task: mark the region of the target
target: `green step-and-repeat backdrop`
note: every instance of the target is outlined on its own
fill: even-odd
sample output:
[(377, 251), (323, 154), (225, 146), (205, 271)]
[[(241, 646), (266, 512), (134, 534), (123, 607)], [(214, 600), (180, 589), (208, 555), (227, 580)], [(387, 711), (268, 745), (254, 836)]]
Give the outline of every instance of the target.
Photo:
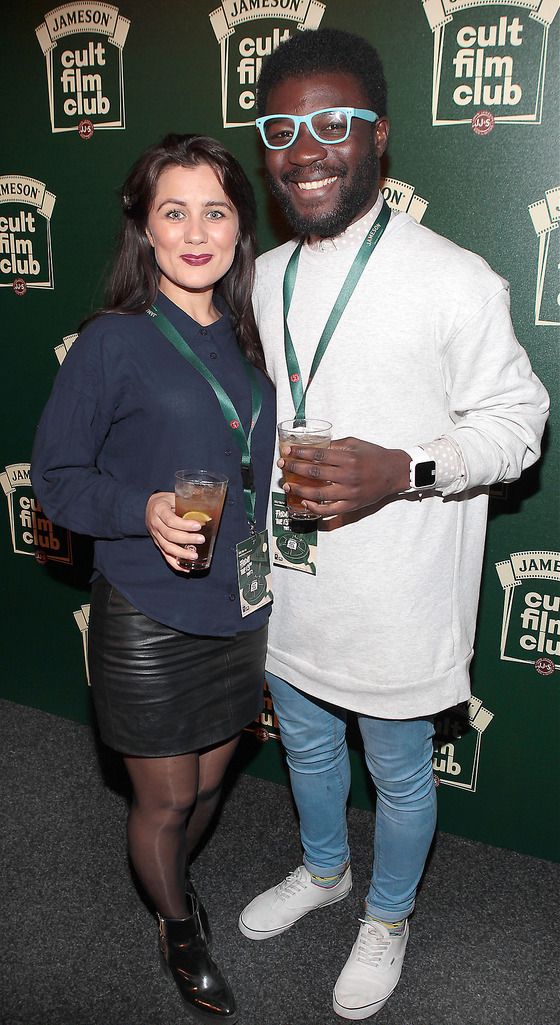
[[(264, 58), (289, 35), (323, 26), (346, 27), (367, 37), (380, 51), (388, 78), (392, 129), (381, 185), (389, 204), (482, 256), (511, 283), (513, 317), (518, 336), (552, 395), (552, 410), (541, 463), (517, 484), (496, 488), (492, 500), (469, 709), (441, 714), (433, 766), (439, 785), (440, 828), (549, 859), (558, 858), (558, 687), (560, 680), (560, 557), (558, 538), (558, 327), (560, 320), (560, 186), (558, 114), (560, 0), (170, 0), (125, 0), (119, 5), (81, 0), (52, 8), (38, 0), (5, 0), (3, 7), (0, 196), (0, 280), (3, 380), (0, 464), (1, 636), (0, 696), (82, 722), (92, 721), (87, 678), (90, 543), (49, 522), (33, 497), (28, 473), (34, 429), (55, 375), (84, 317), (100, 304), (119, 219), (117, 191), (138, 153), (170, 131), (210, 133), (224, 142), (243, 163), (258, 192), (261, 249), (267, 249), (288, 237), (264, 189), (260, 150), (253, 123), (255, 84)], [(266, 698), (262, 719), (247, 742), (247, 771), (273, 779), (286, 780), (272, 709)], [(372, 797), (357, 742), (353, 742), (353, 803), (367, 808)], [(415, 660), (404, 641), (394, 657)]]

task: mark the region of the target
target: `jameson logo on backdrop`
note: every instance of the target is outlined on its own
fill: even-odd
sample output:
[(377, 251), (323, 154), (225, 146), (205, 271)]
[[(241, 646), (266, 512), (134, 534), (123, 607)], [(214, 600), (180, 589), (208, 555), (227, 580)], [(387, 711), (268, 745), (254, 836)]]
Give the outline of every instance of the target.
[(560, 0), (469, 0), (423, 0), (424, 9), (434, 37), (432, 104), (432, 122), (434, 126), (470, 123), (477, 134), (486, 136), (493, 128), (495, 123), (540, 123), (547, 61), (548, 30), (560, 7)]
[(44, 514), (41, 506), (33, 494), (30, 477), (30, 463), (17, 463), (5, 467), (5, 471), (0, 473), (0, 482), (7, 498), (12, 542), (14, 553), (35, 556), (38, 562), (50, 560), (67, 564), (72, 564), (71, 537), (70, 532), (53, 524)]
[(88, 634), (90, 610), (90, 604), (82, 604), (78, 610), (73, 613), (75, 621), (81, 633), (85, 668), (86, 680), (89, 687), (90, 684), (89, 668), (88, 657)]
[(254, 123), (255, 92), (263, 58), (270, 54), (282, 42), (288, 39), (294, 30), (314, 29), (318, 28), (325, 10), (325, 4), (314, 0), (223, 0), (209, 16), (212, 28), (220, 46), (221, 66), (221, 90), (223, 127), (228, 128), (240, 127)]
[(21, 296), (30, 288), (54, 289), (50, 220), (56, 199), (43, 183), (31, 177), (14, 174), (0, 175), (0, 287), (10, 287)]
[(392, 178), (380, 179), (380, 190), (385, 198), (389, 206), (393, 209), (406, 212), (420, 224), (428, 205), (428, 201), (415, 194), (415, 187), (408, 184)]
[(119, 8), (105, 3), (77, 0), (57, 7), (44, 15), (44, 21), (36, 30), (37, 39), (45, 57), (52, 133), (77, 130), (82, 138), (89, 139), (95, 128), (110, 129), (123, 129), (125, 125), (123, 50), (131, 21), (119, 14)]
[(538, 252), (535, 309), (535, 325), (560, 325), (560, 233), (559, 229), (560, 219), (560, 185), (545, 192), (543, 198), (529, 206), (529, 211), (538, 240)]
[(55, 347), (54, 351), (60, 365), (62, 364), (71, 346), (78, 336), (77, 332), (63, 337), (62, 343), (61, 343)]
[(502, 660), (523, 663), (533, 666), (540, 675), (548, 676), (560, 669), (560, 552), (542, 551), (525, 551), (511, 554), (508, 559), (497, 563), (496, 568), (504, 593), (504, 603), (501, 634), (500, 655)]
[(486, 709), (479, 698), (472, 696), (467, 704), (446, 710), (435, 719), (434, 755), (432, 763), (436, 782), (472, 792), (476, 792), (483, 734), (494, 718), (493, 713)]

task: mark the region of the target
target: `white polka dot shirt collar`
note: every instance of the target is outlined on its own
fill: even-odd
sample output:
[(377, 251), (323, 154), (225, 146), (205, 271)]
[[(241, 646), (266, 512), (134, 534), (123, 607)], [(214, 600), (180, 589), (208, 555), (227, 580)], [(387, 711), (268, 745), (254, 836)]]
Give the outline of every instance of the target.
[(344, 231), (334, 238), (324, 238), (311, 243), (306, 242), (306, 247), (312, 252), (331, 252), (346, 249), (357, 249), (363, 240), (373, 221), (381, 209), (383, 201), (383, 195), (379, 192), (376, 202), (363, 216), (353, 223)]

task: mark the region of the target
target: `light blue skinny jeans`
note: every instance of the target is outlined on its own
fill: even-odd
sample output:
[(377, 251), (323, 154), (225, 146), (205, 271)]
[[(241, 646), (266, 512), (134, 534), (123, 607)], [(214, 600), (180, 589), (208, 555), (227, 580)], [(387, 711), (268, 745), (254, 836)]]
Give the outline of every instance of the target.
[[(412, 912), (418, 885), (434, 833), (436, 821), (436, 799), (432, 765), (432, 741), (434, 730), (432, 719), (390, 720), (358, 715), (367, 766), (377, 791), (372, 877), (366, 901), (366, 911), (375, 917), (388, 922), (400, 921)], [(326, 877), (343, 871), (350, 858), (347, 829), (346, 808), (350, 785), (350, 764), (346, 738), (346, 711), (312, 698), (274, 675), (266, 673), (280, 727), (281, 737), (286, 753), (293, 793), (299, 815), (305, 867), (312, 873)]]

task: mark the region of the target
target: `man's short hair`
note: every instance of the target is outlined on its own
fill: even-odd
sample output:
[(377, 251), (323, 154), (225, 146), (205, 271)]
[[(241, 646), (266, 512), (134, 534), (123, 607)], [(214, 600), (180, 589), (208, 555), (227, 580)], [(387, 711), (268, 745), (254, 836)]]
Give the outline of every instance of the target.
[(317, 73), (343, 72), (352, 75), (363, 87), (367, 95), (371, 109), (381, 117), (387, 114), (387, 87), (380, 58), (373, 46), (362, 37), (335, 28), (324, 28), (316, 30), (297, 31), (289, 40), (280, 44), (264, 62), (257, 86), (257, 117), (266, 114), (266, 105), (270, 90), (280, 82), (288, 78), (305, 76)]

